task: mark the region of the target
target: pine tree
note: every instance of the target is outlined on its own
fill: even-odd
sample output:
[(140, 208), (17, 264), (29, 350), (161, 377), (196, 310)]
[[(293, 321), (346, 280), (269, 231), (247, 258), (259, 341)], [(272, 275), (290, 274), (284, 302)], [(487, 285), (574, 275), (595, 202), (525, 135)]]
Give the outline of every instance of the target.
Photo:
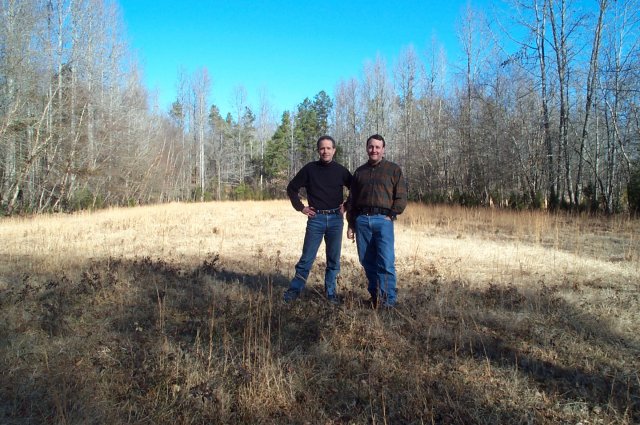
[(264, 158), (264, 170), (266, 178), (270, 181), (279, 180), (288, 180), (289, 161), (288, 154), (290, 146), (290, 138), (292, 126), (290, 113), (286, 110), (282, 116), (281, 123), (272, 137), (267, 143)]

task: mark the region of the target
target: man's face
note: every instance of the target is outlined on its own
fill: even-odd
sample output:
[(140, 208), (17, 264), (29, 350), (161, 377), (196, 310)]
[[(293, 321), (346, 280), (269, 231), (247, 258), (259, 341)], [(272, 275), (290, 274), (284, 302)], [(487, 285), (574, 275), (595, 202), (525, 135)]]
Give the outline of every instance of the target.
[(374, 164), (380, 162), (384, 155), (385, 149), (383, 141), (374, 139), (371, 139), (367, 145), (367, 152), (370, 162)]
[(335, 148), (331, 140), (325, 139), (320, 142), (318, 149), (319, 156), (321, 161), (326, 163), (331, 162), (335, 153)]

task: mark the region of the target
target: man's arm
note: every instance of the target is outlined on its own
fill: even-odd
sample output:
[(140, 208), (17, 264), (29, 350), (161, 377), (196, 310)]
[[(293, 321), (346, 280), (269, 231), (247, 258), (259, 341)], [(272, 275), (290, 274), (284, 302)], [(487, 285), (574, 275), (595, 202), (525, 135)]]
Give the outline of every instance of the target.
[(393, 202), (391, 210), (391, 218), (394, 219), (398, 215), (402, 213), (406, 207), (407, 203), (407, 191), (406, 182), (403, 176), (402, 170), (398, 165), (393, 176), (394, 183), (393, 192)]
[(304, 166), (289, 183), (287, 187), (287, 194), (295, 210), (301, 212), (308, 217), (312, 217), (316, 215), (315, 211), (312, 207), (304, 205), (300, 199), (299, 192), (302, 187), (306, 187), (308, 179), (308, 166)]
[[(353, 177), (349, 170), (344, 167), (343, 168), (343, 173), (342, 180), (343, 186), (350, 190), (351, 186), (351, 182)], [(347, 200), (343, 201), (340, 206), (340, 210), (341, 214), (343, 214), (348, 213), (348, 209), (349, 197), (347, 197)]]
[(345, 203), (344, 206), (346, 213), (346, 217), (349, 228), (354, 229), (355, 227), (355, 217), (357, 213), (355, 202), (357, 198), (357, 193), (358, 189), (356, 181), (358, 174), (357, 169), (351, 177), (349, 187), (349, 194)]
[(302, 211), (305, 207), (300, 198), (299, 192), (301, 188), (306, 186), (307, 182), (307, 168), (305, 165), (294, 177), (289, 183), (286, 190), (291, 203), (293, 207), (296, 211)]
[[(346, 215), (348, 227), (347, 230), (347, 238), (353, 242), (355, 242), (355, 209), (353, 205), (353, 193), (354, 187), (352, 184), (347, 199), (344, 205), (345, 205)], [(354, 180), (352, 177), (352, 182)]]

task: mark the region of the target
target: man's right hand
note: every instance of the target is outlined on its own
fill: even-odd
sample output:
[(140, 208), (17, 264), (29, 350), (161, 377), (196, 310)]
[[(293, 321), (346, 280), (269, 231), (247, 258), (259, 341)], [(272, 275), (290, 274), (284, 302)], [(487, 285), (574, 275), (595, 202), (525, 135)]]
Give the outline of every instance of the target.
[(311, 208), (313, 207), (305, 206), (302, 211), (302, 213), (309, 217), (314, 217), (316, 214), (315, 209)]
[(355, 232), (352, 228), (348, 228), (347, 233), (347, 238), (355, 242)]

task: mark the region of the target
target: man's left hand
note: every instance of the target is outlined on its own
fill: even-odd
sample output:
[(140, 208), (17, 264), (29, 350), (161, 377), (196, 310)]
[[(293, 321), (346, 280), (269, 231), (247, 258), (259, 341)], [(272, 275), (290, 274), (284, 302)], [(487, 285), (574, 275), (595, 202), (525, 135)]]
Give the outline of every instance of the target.
[(314, 208), (313, 207), (305, 206), (302, 211), (302, 213), (309, 217), (314, 217), (316, 214), (316, 212)]
[(351, 240), (353, 241), (351, 242), (355, 242), (355, 233), (354, 229), (353, 229), (349, 227), (347, 231), (347, 238)]

